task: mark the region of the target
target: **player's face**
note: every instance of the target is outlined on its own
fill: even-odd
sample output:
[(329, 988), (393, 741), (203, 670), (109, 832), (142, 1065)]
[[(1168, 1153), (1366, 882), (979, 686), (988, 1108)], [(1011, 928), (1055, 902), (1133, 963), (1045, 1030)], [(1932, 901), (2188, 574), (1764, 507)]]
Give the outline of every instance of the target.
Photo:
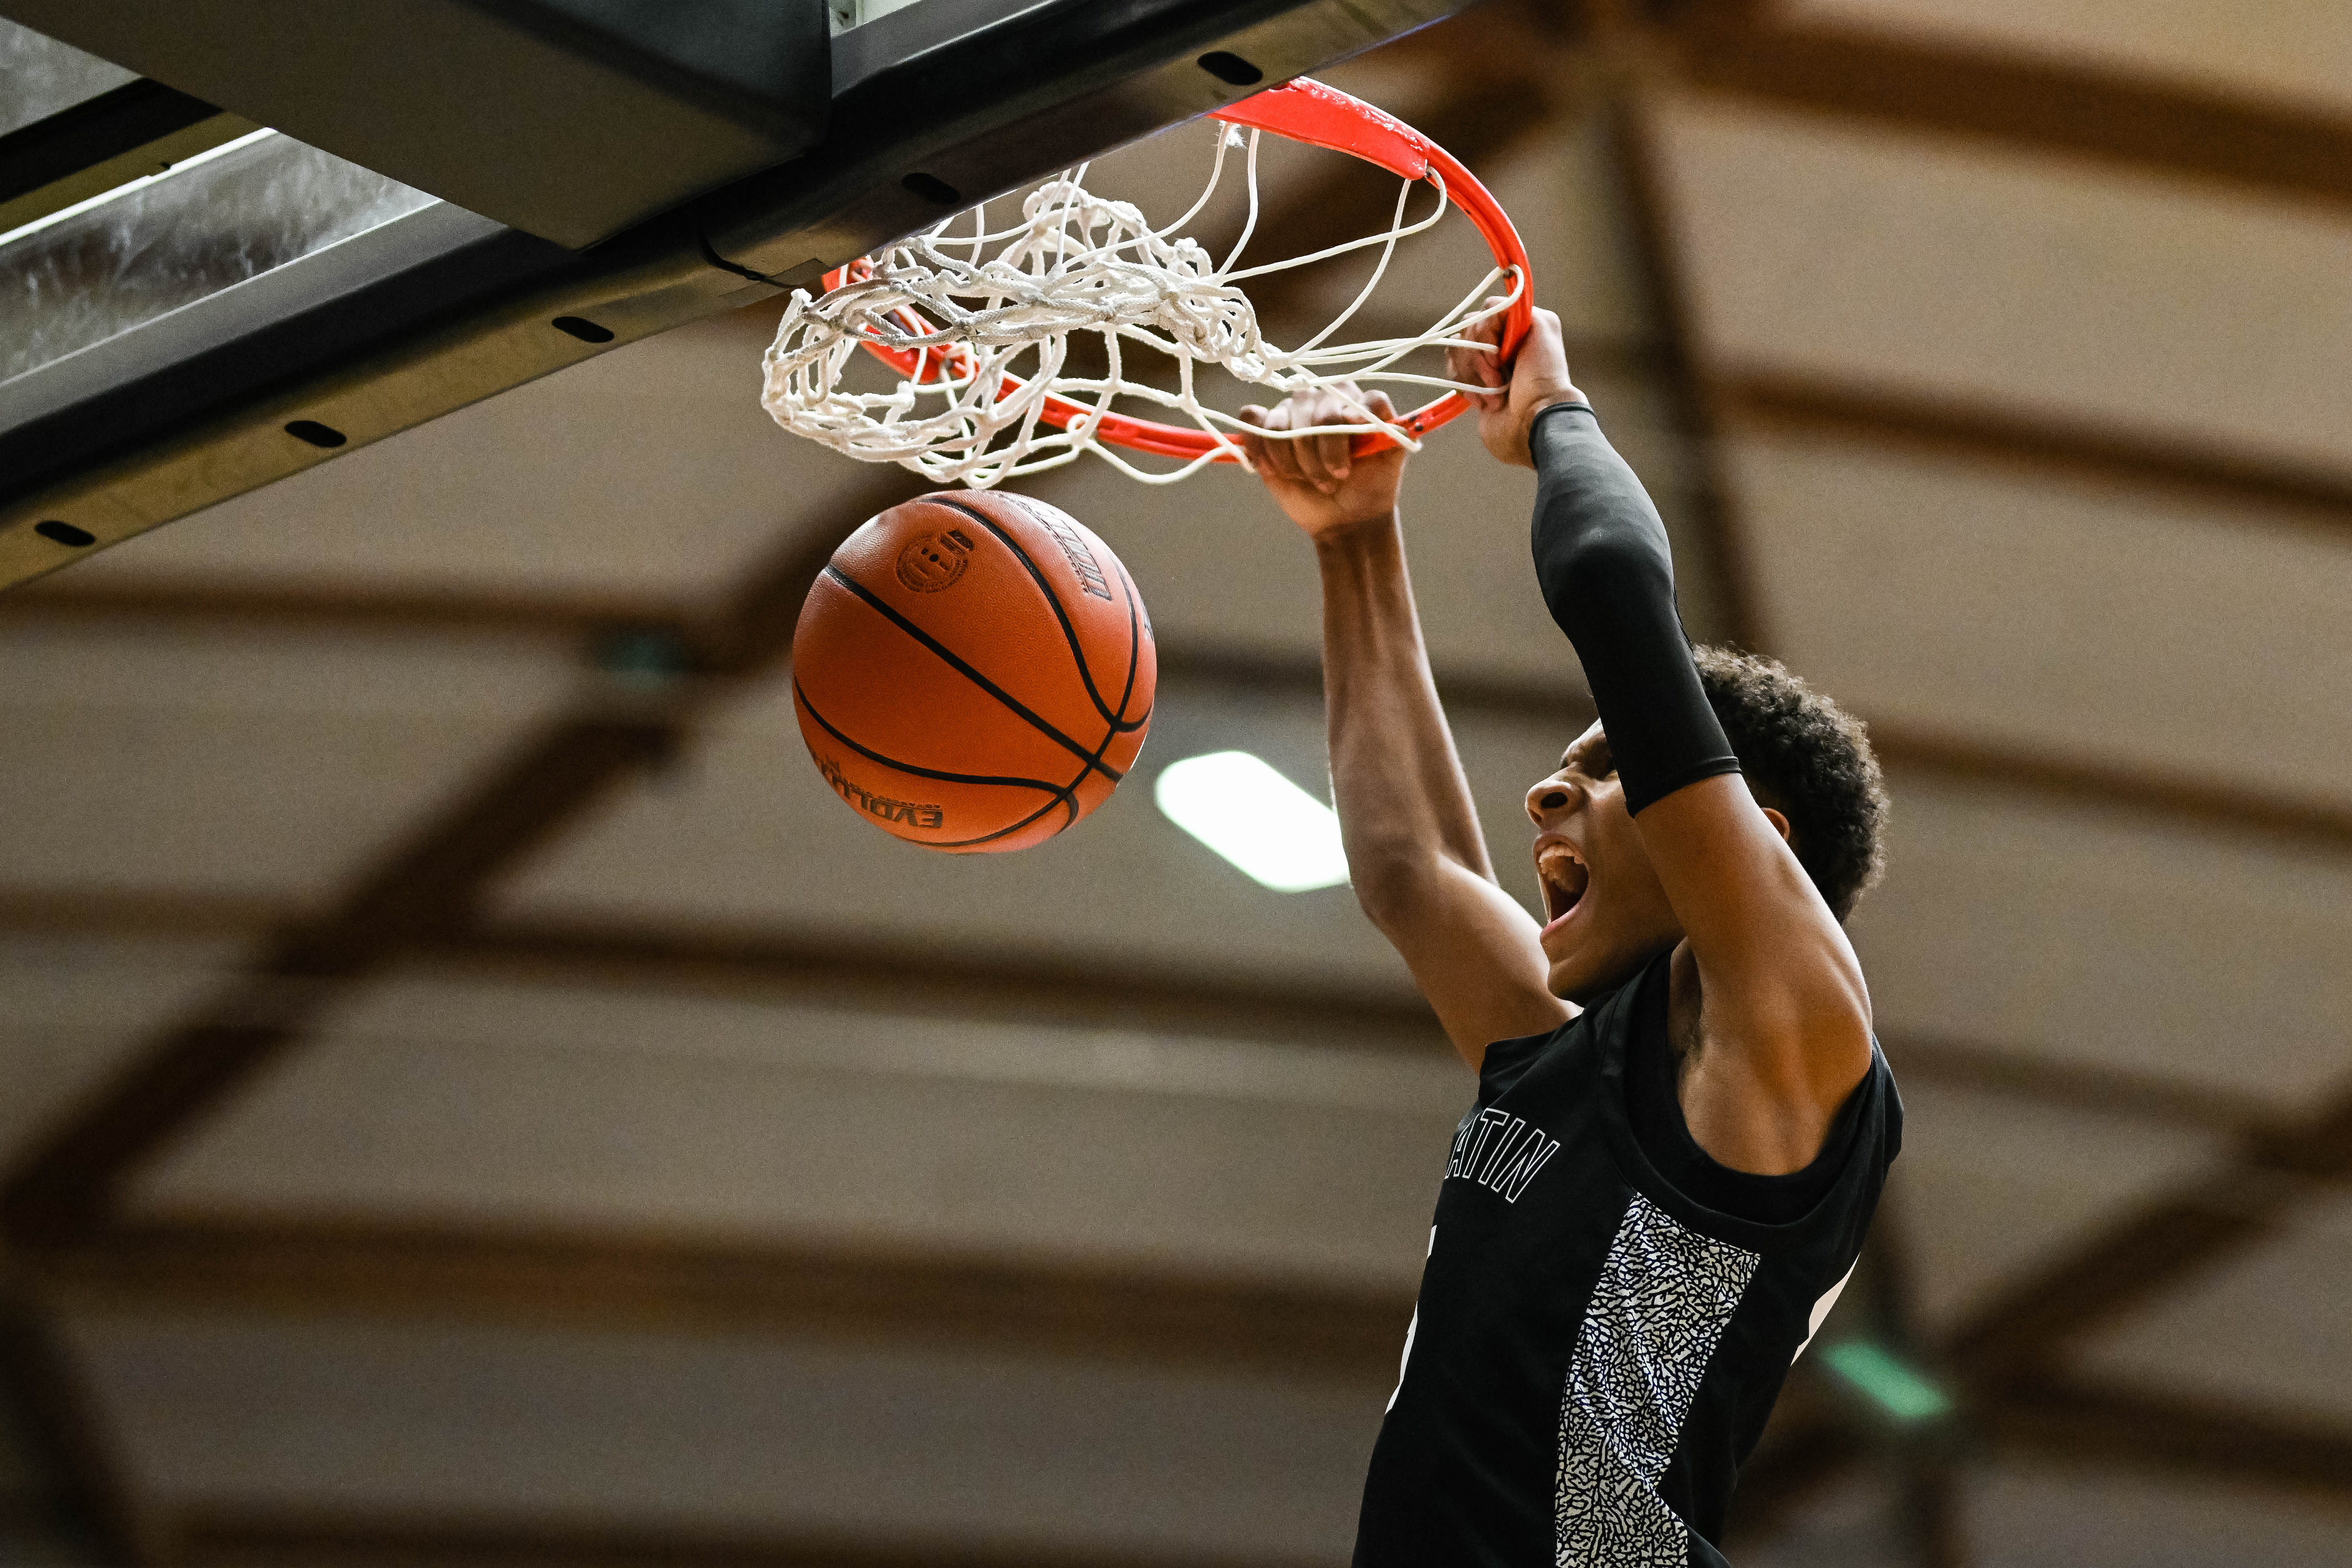
[(1557, 996), (1585, 1003), (1629, 979), (1643, 963), (1681, 938), (1681, 930), (1626, 805), (1605, 734), (1597, 723), (1569, 747), (1559, 771), (1529, 790), (1526, 807), (1538, 830), (1532, 848), (1545, 901), (1545, 921), (1539, 940), (1549, 963), (1549, 987)]

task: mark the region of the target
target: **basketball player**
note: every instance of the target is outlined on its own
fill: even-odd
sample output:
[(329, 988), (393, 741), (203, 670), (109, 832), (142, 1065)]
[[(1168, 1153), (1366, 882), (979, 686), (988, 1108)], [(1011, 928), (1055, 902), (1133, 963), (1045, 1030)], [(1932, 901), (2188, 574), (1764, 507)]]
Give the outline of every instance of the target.
[[(1900, 1138), (1900, 1104), (1872, 1034), (1869, 995), (1840, 922), (1877, 871), (1885, 795), (1861, 727), (1774, 662), (1687, 644), (1675, 605), (1667, 539), (1654, 508), (1570, 381), (1556, 316), (1544, 311), (1509, 366), (1489, 351), (1451, 350), (1453, 378), (1492, 389), (1478, 399), (1481, 438), (1498, 459), (1535, 468), (1534, 564), (1546, 602), (1580, 657), (1601, 718), (1525, 797), (1547, 921), (1540, 926), (1498, 886), (1426, 662), (1404, 560), (1397, 504), (1403, 451), (1350, 459), (1346, 436), (1246, 440), (1251, 462), (1277, 503), (1313, 540), (1322, 576), (1330, 757), (1347, 855), (1359, 900), (1407, 963), (1479, 1086), (1448, 1159), (1402, 1370), (1370, 1460), (1354, 1560), (1359, 1568), (1589, 1568), (1715, 1563), (1727, 1500), (1786, 1375), (1849, 1275)], [(1345, 396), (1328, 393), (1244, 416), (1270, 431), (1349, 422)], [(1448, 534), (1495, 523), (1454, 514)]]

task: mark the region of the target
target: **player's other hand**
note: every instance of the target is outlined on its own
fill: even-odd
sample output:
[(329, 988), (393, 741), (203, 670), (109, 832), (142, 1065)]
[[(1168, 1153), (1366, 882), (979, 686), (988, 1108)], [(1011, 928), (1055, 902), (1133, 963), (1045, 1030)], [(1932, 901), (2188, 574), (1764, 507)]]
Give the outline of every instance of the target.
[[(1408, 453), (1397, 446), (1363, 457), (1350, 456), (1351, 436), (1340, 432), (1284, 440), (1244, 430), (1239, 436), (1251, 467), (1286, 513), (1318, 542), (1392, 515)], [(1391, 401), (1384, 392), (1362, 393), (1344, 380), (1315, 393), (1294, 395), (1271, 410), (1254, 405), (1241, 409), (1241, 418), (1259, 430), (1274, 432), (1365, 424), (1365, 409), (1386, 422), (1397, 417)]]
[(1456, 334), (1489, 346), (1482, 348), (1450, 348), (1447, 352), (1447, 375), (1450, 380), (1492, 389), (1471, 399), (1477, 410), (1481, 441), (1498, 460), (1522, 467), (1533, 467), (1528, 447), (1530, 425), (1537, 412), (1553, 404), (1584, 397), (1570, 380), (1559, 316), (1548, 310), (1535, 309), (1531, 327), (1510, 363), (1503, 363), (1496, 349), (1503, 331), (1502, 297), (1487, 299), (1484, 308), (1496, 311)]

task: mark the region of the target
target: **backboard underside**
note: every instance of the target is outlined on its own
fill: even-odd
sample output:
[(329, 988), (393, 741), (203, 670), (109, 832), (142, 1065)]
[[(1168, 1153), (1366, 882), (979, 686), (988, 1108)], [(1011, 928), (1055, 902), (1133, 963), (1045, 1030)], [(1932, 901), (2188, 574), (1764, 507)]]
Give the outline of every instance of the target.
[[(584, 26), (606, 9), (592, 0), (518, 0), (478, 8), (525, 37), (515, 58), (586, 58), (593, 66), (562, 77), (563, 111), (624, 117), (659, 100), (665, 136), (704, 124), (740, 167), (773, 152), (773, 165), (700, 191), (579, 249), (569, 247), (628, 208), (533, 200), (509, 144), (417, 134), (401, 169), (352, 170), (396, 193), (285, 260), (0, 380), (0, 589), (55, 571), (97, 550), (622, 344), (793, 287), (950, 212), (1462, 10), (1461, 0), (939, 0), (828, 4), (825, 52), (824, 103), (798, 115), (692, 73), (693, 41), (654, 40), (652, 64)], [(297, 60), (261, 51), (238, 82), (197, 60), (177, 69), (172, 35), (202, 29), (206, 6), (83, 8), (37, 0), (7, 0), (8, 17), (147, 75), (0, 137), (0, 206), (16, 223), (0, 255), (44, 225), (106, 215), (111, 176), (172, 170), (182, 182), (270, 153), (271, 70), (300, 68), (312, 100), (321, 70), (382, 71), (382, 58), (313, 48)], [(317, 152), (281, 135), (277, 151), (363, 163), (331, 121), (304, 121)], [(594, 163), (573, 156), (545, 174), (551, 186), (594, 185)], [(253, 7), (239, 7), (215, 32), (268, 37)], [(421, 184), (429, 179), (499, 212), (470, 211)], [(502, 89), (528, 100), (534, 82), (509, 64)], [(637, 208), (669, 198), (640, 181)]]

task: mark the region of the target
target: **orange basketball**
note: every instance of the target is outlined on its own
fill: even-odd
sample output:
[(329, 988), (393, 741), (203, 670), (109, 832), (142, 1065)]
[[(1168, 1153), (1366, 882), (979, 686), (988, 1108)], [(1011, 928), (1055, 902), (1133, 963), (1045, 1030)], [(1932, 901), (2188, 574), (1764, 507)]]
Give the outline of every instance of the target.
[(1106, 800), (1141, 751), (1157, 686), (1150, 624), (1126, 569), (1102, 542), (1058, 508), (999, 490), (938, 492), (901, 504), (866, 521), (841, 545), (809, 593), (794, 633), (793, 668), (796, 716), (818, 770), (845, 802), (887, 832), (914, 843), (950, 852), (993, 852), (1029, 847), (1076, 823)]

